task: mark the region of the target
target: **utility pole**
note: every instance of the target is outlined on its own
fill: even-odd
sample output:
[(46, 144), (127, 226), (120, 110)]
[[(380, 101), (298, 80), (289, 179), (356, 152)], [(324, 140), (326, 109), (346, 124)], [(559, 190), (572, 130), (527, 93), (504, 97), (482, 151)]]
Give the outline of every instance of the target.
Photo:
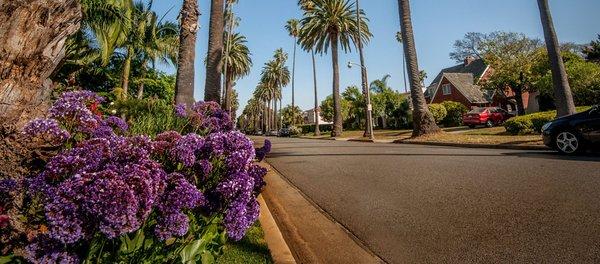
[(373, 128), (372, 115), (372, 107), (370, 97), (370, 93), (368, 85), (367, 70), (365, 64), (362, 43), (362, 38), (360, 11), (359, 4), (359, 0), (356, 0), (356, 14), (358, 34), (357, 38), (357, 44), (359, 52), (360, 58), (361, 74), (363, 94), (364, 94), (366, 102), (366, 126), (365, 131), (363, 137), (367, 137), (372, 140), (374, 140)]

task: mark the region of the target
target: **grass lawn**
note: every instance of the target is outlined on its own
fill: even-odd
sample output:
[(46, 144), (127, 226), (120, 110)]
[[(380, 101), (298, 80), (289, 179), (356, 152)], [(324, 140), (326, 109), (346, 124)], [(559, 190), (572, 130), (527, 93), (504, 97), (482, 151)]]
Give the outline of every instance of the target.
[[(511, 135), (507, 133), (504, 127), (500, 126), (499, 127), (470, 129), (466, 127), (448, 128), (443, 128), (444, 132), (434, 135), (411, 139), (412, 130), (374, 130), (376, 140), (405, 140), (411, 142), (431, 142), (469, 144), (515, 145), (533, 145), (540, 146), (544, 144), (540, 135)], [(363, 131), (345, 131), (341, 139), (362, 139)], [(330, 137), (328, 133), (319, 137), (315, 137), (311, 135), (302, 136), (308, 138), (326, 139)]]
[(254, 264), (273, 263), (268, 247), (265, 240), (263, 231), (258, 221), (248, 230), (246, 237), (245, 236), (241, 241), (227, 244), (224, 249), (224, 254), (217, 259), (216, 263), (223, 264), (238, 264), (236, 263)]

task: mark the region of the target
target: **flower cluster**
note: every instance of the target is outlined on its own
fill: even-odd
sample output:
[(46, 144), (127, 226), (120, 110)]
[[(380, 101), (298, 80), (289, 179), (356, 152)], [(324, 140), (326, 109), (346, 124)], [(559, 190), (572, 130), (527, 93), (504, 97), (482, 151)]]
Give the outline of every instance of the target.
[(90, 91), (74, 91), (65, 93), (53, 104), (49, 111), (50, 117), (55, 119), (66, 125), (67, 127), (71, 127), (74, 131), (89, 134), (94, 132), (101, 124), (101, 119), (100, 114), (97, 110), (98, 105), (105, 100), (101, 97)]
[(23, 129), (23, 133), (32, 139), (40, 139), (44, 141), (55, 145), (59, 145), (63, 143), (71, 137), (69, 132), (61, 128), (58, 122), (54, 119), (35, 119), (27, 124)]
[(187, 111), (184, 105), (177, 105), (175, 111), (177, 116), (181, 117), (185, 117), (189, 119), (196, 130), (200, 130), (206, 133), (224, 132), (233, 130), (233, 123), (227, 111), (221, 109), (218, 103), (214, 102), (197, 102), (191, 107), (190, 111)]
[(259, 148), (258, 147), (255, 151), (258, 161), (262, 161), (271, 150), (271, 142), (267, 139), (265, 139), (263, 147)]
[(81, 262), (78, 257), (72, 254), (66, 252), (61, 249), (61, 245), (55, 241), (51, 240), (48, 236), (42, 235), (34, 240), (33, 243), (29, 244), (25, 249), (25, 259), (32, 263), (41, 263), (48, 264), (52, 263), (69, 264), (76, 264)]

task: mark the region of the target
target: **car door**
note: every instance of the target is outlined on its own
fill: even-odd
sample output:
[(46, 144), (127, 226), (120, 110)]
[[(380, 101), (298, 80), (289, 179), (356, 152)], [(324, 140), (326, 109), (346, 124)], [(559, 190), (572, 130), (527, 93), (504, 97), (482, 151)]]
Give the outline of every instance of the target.
[(582, 123), (581, 127), (582, 127), (581, 131), (584, 138), (594, 143), (600, 143), (600, 108), (588, 112), (588, 118)]
[(490, 108), (490, 113), (492, 121), (496, 124), (500, 124), (502, 121), (502, 115), (498, 109), (499, 108)]

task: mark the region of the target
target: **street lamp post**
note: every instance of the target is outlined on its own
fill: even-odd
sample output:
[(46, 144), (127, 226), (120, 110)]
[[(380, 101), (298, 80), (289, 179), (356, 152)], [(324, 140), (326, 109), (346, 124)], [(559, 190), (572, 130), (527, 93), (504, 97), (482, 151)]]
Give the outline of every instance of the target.
[[(367, 70), (365, 64), (362, 44), (360, 11), (359, 4), (359, 0), (356, 0), (356, 14), (358, 34), (357, 38), (357, 44), (359, 52), (360, 58), (361, 76), (363, 93), (365, 97), (366, 103), (366, 126), (365, 131), (363, 136), (368, 138), (372, 140), (374, 139), (373, 129), (372, 114), (372, 107), (370, 97), (370, 92), (368, 86)], [(348, 66), (351, 67), (353, 63), (349, 63)]]

